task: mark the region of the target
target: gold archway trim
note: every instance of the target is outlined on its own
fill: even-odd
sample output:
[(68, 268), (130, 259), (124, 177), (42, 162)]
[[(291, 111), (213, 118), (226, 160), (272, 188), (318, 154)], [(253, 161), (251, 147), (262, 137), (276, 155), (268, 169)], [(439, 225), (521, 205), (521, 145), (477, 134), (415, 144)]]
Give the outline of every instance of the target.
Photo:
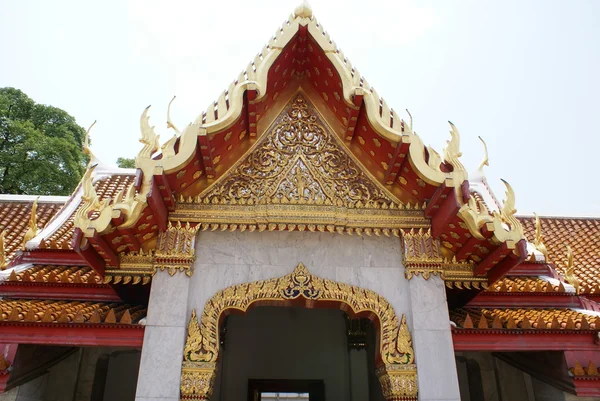
[(399, 320), (393, 308), (385, 298), (370, 290), (313, 276), (301, 262), (291, 274), (277, 278), (231, 286), (218, 292), (206, 303), (199, 323), (194, 309), (190, 319), (182, 369), (181, 386), (181, 400), (205, 400), (211, 398), (219, 354), (219, 325), (222, 318), (227, 314), (235, 310), (245, 312), (252, 306), (270, 304), (283, 305), (301, 302), (307, 307), (312, 307), (317, 303), (341, 304), (350, 308), (353, 314), (368, 317), (379, 325), (379, 354), (376, 361), (379, 366), (377, 371), (386, 400), (417, 400), (417, 376), (411, 337), (404, 314)]

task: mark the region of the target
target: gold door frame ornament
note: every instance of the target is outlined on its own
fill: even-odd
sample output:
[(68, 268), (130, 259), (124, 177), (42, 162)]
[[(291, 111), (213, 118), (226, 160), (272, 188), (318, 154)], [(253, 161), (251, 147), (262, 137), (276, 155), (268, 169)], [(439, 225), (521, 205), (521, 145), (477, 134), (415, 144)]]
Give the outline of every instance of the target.
[(388, 301), (373, 291), (311, 275), (301, 262), (292, 273), (283, 277), (231, 286), (218, 292), (206, 302), (202, 315), (199, 322), (194, 309), (189, 322), (187, 340), (185, 345), (181, 381), (181, 400), (207, 400), (211, 397), (217, 370), (217, 361), (219, 357), (219, 326), (226, 315), (237, 312), (246, 313), (251, 307), (269, 305), (279, 306), (328, 307), (340, 308), (354, 317), (367, 317), (375, 323), (378, 330), (379, 345), (376, 356), (377, 374), (382, 386), (383, 394), (388, 401), (417, 401), (417, 374), (411, 337), (404, 314), (400, 320)]

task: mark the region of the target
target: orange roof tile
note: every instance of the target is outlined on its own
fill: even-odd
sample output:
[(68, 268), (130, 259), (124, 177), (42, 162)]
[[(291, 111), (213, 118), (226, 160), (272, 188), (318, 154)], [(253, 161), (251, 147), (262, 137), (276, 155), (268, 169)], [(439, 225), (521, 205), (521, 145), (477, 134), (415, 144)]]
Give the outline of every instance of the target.
[[(582, 293), (600, 293), (600, 219), (588, 218), (548, 217), (540, 217), (543, 240), (549, 253), (549, 262), (554, 264), (559, 272), (564, 276), (566, 272), (567, 260), (566, 244), (573, 249), (575, 274), (580, 282)], [(525, 235), (529, 242), (533, 242), (535, 238), (536, 223), (534, 217), (519, 217), (523, 226)]]
[(15, 299), (1, 299), (0, 304), (0, 321), (21, 322), (64, 323), (109, 323), (134, 324), (146, 316), (146, 308), (142, 306), (133, 306), (125, 304), (96, 302), (35, 300)]
[(490, 292), (565, 292), (565, 288), (557, 285), (554, 285), (549, 282), (537, 277), (506, 277), (499, 280), (492, 285), (488, 287), (487, 291)]
[(546, 308), (542, 309), (526, 308), (488, 308), (459, 308), (450, 311), (450, 319), (461, 328), (502, 329), (532, 329), (583, 330), (600, 330), (600, 317), (589, 314), (585, 314), (571, 309), (566, 309)]
[(63, 283), (77, 283), (102, 284), (102, 280), (90, 267), (82, 266), (47, 265), (34, 265), (34, 266), (17, 274), (13, 272), (9, 278), (9, 281), (40, 282)]
[[(17, 251), (21, 249), (24, 236), (27, 231), (33, 202), (37, 198), (30, 196), (0, 196), (0, 232), (4, 231), (5, 237), (5, 249), (7, 260), (12, 259)], [(55, 199), (50, 202), (43, 200), (47, 197), (42, 197), (38, 200), (37, 217), (37, 222), (40, 229), (44, 227), (57, 213), (68, 198), (66, 197), (54, 197)]]

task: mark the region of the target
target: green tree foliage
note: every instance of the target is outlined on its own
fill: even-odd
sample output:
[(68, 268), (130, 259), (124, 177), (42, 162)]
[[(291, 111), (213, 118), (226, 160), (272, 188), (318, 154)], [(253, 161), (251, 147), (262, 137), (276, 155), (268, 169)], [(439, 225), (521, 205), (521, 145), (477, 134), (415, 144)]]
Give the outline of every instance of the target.
[(118, 167), (123, 168), (135, 168), (135, 159), (131, 158), (126, 158), (120, 157), (117, 159), (117, 163)]
[(0, 194), (69, 195), (77, 185), (85, 170), (87, 158), (82, 151), (82, 143), (86, 131), (76, 123), (75, 119), (63, 110), (50, 106), (37, 104), (20, 90), (12, 88), (0, 88)]

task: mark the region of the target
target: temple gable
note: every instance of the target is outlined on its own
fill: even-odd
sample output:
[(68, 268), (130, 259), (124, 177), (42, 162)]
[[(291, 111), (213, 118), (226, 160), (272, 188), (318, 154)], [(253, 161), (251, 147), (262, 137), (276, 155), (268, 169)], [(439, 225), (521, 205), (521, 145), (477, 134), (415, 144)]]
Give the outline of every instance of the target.
[(366, 172), (344, 147), (340, 140), (328, 129), (310, 103), (303, 95), (299, 94), (294, 97), (268, 130), (246, 155), (230, 171), (201, 194), (201, 198), (221, 203), (276, 204), (307, 204), (343, 206), (347, 208), (353, 208), (365, 206), (378, 208), (385, 207), (398, 207), (402, 204)]

